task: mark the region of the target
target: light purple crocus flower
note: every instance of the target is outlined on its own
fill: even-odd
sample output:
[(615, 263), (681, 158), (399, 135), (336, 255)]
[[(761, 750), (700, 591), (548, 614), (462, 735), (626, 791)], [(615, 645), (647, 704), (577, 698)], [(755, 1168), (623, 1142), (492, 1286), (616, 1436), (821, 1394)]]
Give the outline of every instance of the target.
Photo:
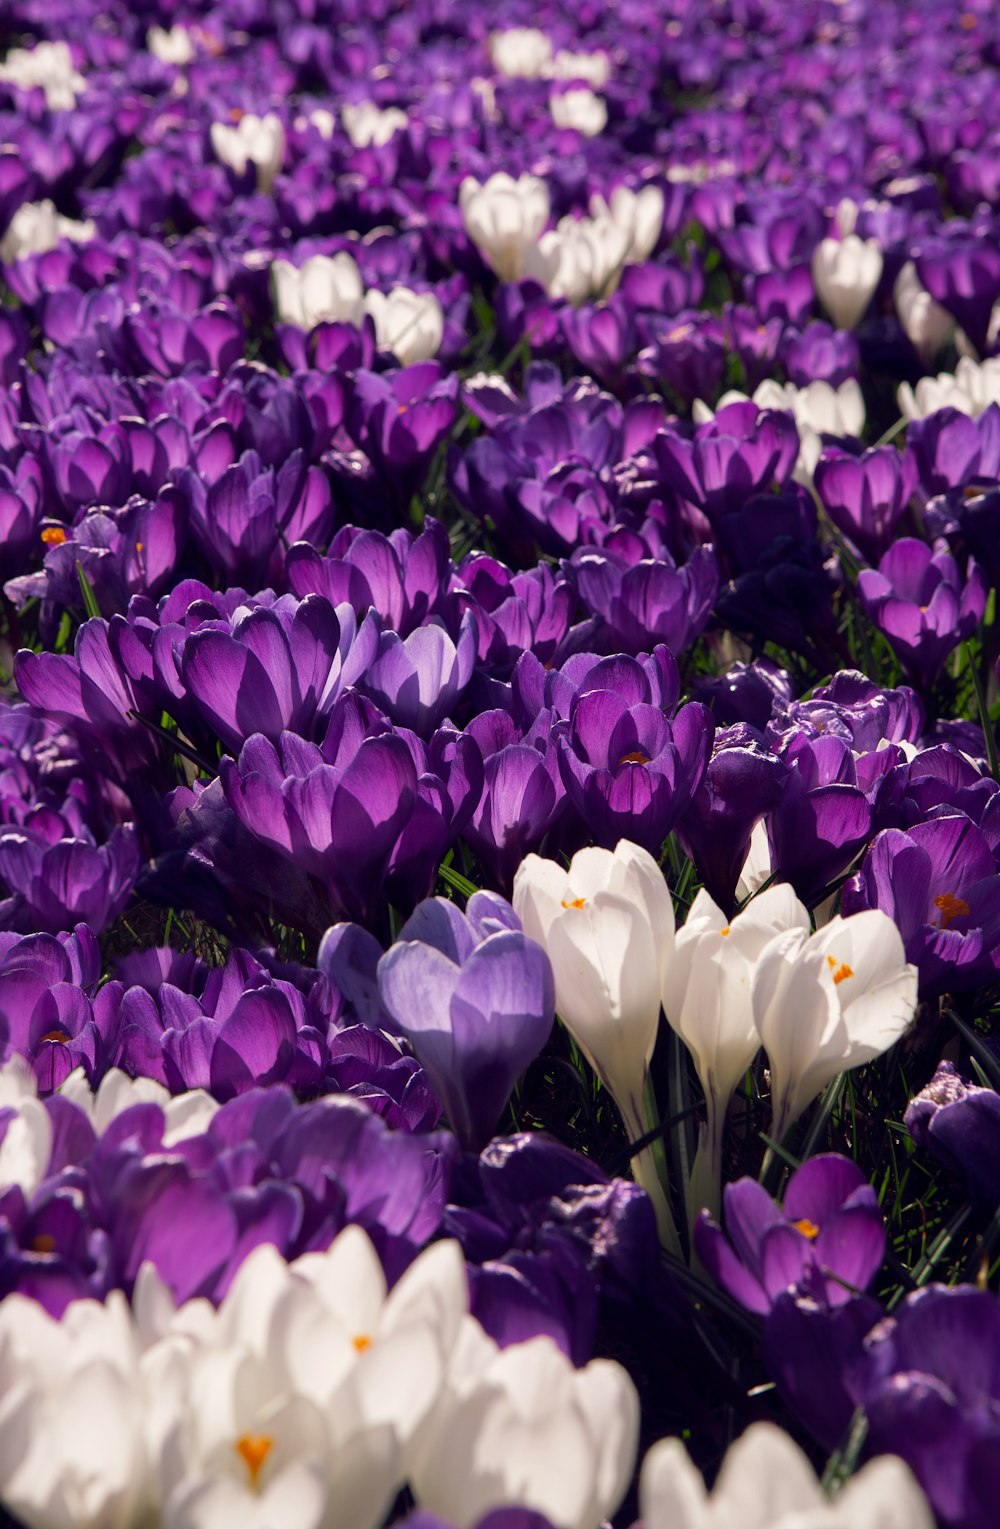
[(480, 892), (471, 897), (464, 916), (453, 903), (439, 897), (422, 902), (400, 932), (400, 938), (378, 964), (378, 983), (382, 1004), (411, 1044), (465, 1149), (478, 1151), (489, 1141), (517, 1078), (547, 1043), (554, 1017), (554, 982), (545, 950), (524, 935), (511, 906), (495, 894)]

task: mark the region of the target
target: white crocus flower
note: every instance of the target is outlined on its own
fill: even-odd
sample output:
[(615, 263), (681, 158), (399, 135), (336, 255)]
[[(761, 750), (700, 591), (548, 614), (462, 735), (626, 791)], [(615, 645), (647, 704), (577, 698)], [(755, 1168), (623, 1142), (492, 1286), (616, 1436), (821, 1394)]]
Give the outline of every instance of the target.
[(630, 245), (630, 233), (615, 223), (609, 212), (594, 218), (563, 217), (554, 230), (546, 233), (524, 253), (524, 274), (538, 280), (551, 297), (562, 297), (577, 306), (591, 297), (609, 295), (617, 285)]
[(908, 261), (901, 269), (893, 288), (893, 296), (898, 318), (904, 331), (926, 364), (950, 340), (955, 328), (954, 319), (931, 296), (919, 280), (914, 262)]
[(914, 1016), (917, 998), (917, 970), (907, 963), (901, 936), (894, 921), (880, 910), (868, 910), (846, 918), (837, 916), (813, 935), (800, 928), (776, 937), (759, 956), (751, 983), (754, 1022), (770, 1063), (773, 1119), (772, 1135), (779, 1141), (806, 1107), (835, 1076), (883, 1054), (906, 1032)]
[(698, 892), (683, 928), (677, 932), (673, 955), (666, 965), (662, 1003), (668, 1021), (690, 1050), (707, 1103), (707, 1125), (693, 1168), (690, 1222), (703, 1207), (718, 1216), (721, 1181), (721, 1147), (726, 1108), (735, 1088), (761, 1046), (751, 1000), (751, 984), (756, 962), (769, 942), (780, 932), (795, 929), (810, 932), (809, 913), (788, 885), (781, 884), (762, 892), (730, 921), (705, 890)]
[(182, 67), (192, 62), (196, 55), (196, 51), (190, 32), (184, 27), (176, 23), (169, 30), (156, 26), (151, 27), (147, 33), (146, 43), (148, 51), (162, 63)]
[(9, 265), (26, 256), (46, 253), (56, 247), (63, 238), (75, 242), (87, 242), (96, 236), (96, 225), (91, 221), (76, 221), (57, 213), (54, 203), (47, 199), (37, 203), (24, 203), (17, 209), (0, 243), (0, 260)]
[(373, 102), (367, 101), (358, 104), (344, 103), (341, 108), (341, 115), (345, 131), (353, 146), (357, 148), (372, 146), (380, 147), (388, 143), (395, 133), (406, 128), (409, 120), (405, 112), (395, 107), (382, 110)]
[(447, 1240), (425, 1250), (388, 1294), (380, 1262), (365, 1231), (348, 1225), (326, 1252), (305, 1255), (288, 1266), (273, 1248), (255, 1248), (239, 1270), (219, 1312), (219, 1343), (246, 1346), (284, 1374), (292, 1390), (321, 1408), (327, 1418), (335, 1447), (345, 1443), (357, 1417), (387, 1430), (402, 1452), (433, 1404), (468, 1301), (464, 1262), (457, 1244)]
[[(856, 379), (848, 379), (836, 388), (824, 380), (815, 380), (803, 388), (797, 388), (791, 383), (779, 384), (768, 378), (754, 391), (753, 400), (762, 408), (784, 409), (793, 414), (799, 434), (800, 448), (794, 478), (809, 487), (823, 447), (821, 434), (860, 437), (865, 426), (865, 405), (862, 390)], [(727, 401), (737, 395), (727, 395)]]
[(363, 313), (364, 285), (356, 261), (345, 250), (333, 256), (313, 255), (298, 268), (282, 258), (272, 264), (277, 314), (281, 320), (309, 331), (322, 322), (359, 324)]
[(248, 164), (254, 165), (259, 190), (266, 193), (270, 191), (283, 162), (285, 146), (285, 132), (280, 117), (270, 113), (263, 117), (245, 113), (234, 127), (218, 121), (212, 124), (210, 134), (213, 151), (220, 161), (239, 175), (243, 174)]
[(753, 1424), (728, 1450), (713, 1491), (709, 1493), (680, 1439), (664, 1439), (647, 1452), (640, 1477), (641, 1518), (644, 1529), (934, 1529), (934, 1518), (926, 1499), (908, 1468), (895, 1456), (883, 1456), (868, 1462), (830, 1502), (825, 1496), (804, 1453), (787, 1434), (768, 1422)]
[(82, 1068), (77, 1068), (59, 1086), (57, 1092), (81, 1108), (87, 1115), (99, 1136), (124, 1111), (140, 1103), (152, 1103), (159, 1106), (164, 1116), (163, 1146), (168, 1148), (181, 1141), (205, 1132), (219, 1105), (204, 1089), (194, 1089), (174, 1097), (165, 1086), (150, 1078), (130, 1076), (117, 1068), (109, 1069), (94, 1092)]
[(466, 233), (502, 281), (518, 281), (525, 273), (525, 255), (535, 244), (549, 218), (550, 206), (548, 190), (544, 181), (530, 175), (521, 175), (516, 181), (504, 172), (497, 172), (482, 184), (467, 176), (461, 183), (459, 196)]
[(19, 1056), (13, 1056), (0, 1070), (0, 1110), (13, 1112), (0, 1139), (0, 1191), (18, 1185), (27, 1197), (32, 1194), (47, 1172), (51, 1156), (52, 1130), (50, 1119), (44, 1104), (38, 1099), (35, 1080), (26, 1062)]
[(4, 1379), (0, 1410), (0, 1492), (4, 1505), (29, 1529), (130, 1529), (144, 1518), (149, 1493), (148, 1466), (142, 1429), (141, 1388), (134, 1328), (125, 1296), (113, 1291), (106, 1304), (82, 1299), (71, 1303), (60, 1320), (54, 1320), (34, 1301), (13, 1293), (0, 1304), (0, 1358)]
[(0, 80), (24, 90), (41, 88), (45, 94), (46, 104), (50, 110), (70, 110), (75, 106), (77, 97), (86, 87), (86, 81), (75, 69), (69, 47), (65, 42), (41, 42), (31, 49), (12, 48), (0, 65)]
[(813, 254), (812, 273), (818, 296), (838, 329), (853, 329), (861, 320), (879, 283), (883, 267), (882, 250), (875, 239), (864, 240), (851, 233), (840, 239), (823, 239)]
[(552, 59), (552, 43), (546, 34), (536, 28), (510, 28), (503, 31), (492, 32), (489, 39), (490, 57), (497, 72), (509, 78), (537, 79), (546, 74)]
[(371, 288), (365, 296), (363, 308), (374, 320), (378, 348), (393, 352), (403, 366), (433, 358), (439, 350), (443, 336), (444, 318), (440, 303), (433, 293), (418, 293), (399, 285), (386, 294)]
[(640, 263), (646, 260), (655, 248), (662, 230), (665, 206), (663, 192), (658, 186), (648, 185), (636, 192), (620, 184), (613, 191), (608, 203), (598, 193), (591, 197), (590, 212), (593, 219), (599, 223), (604, 219), (608, 219), (627, 236), (628, 244), (625, 263)]
[[(623, 839), (613, 851), (589, 847), (575, 854), (567, 871), (553, 861), (529, 854), (514, 876), (513, 903), (527, 935), (545, 948), (553, 968), (557, 1012), (591, 1065), (616, 1102), (632, 1140), (644, 1134), (643, 1096), (648, 1068), (657, 1037), (664, 975), (674, 946), (674, 917), (669, 891), (656, 861), (642, 848)], [(680, 1245), (648, 1151), (632, 1160), (636, 1176), (655, 1202), (663, 1242), (674, 1252)]]
[(561, 129), (572, 129), (587, 137), (599, 136), (607, 124), (608, 114), (604, 100), (587, 87), (569, 89), (555, 94), (550, 99), (550, 110), (555, 126)]
[(902, 414), (908, 419), (923, 419), (943, 408), (953, 408), (972, 417), (978, 417), (991, 403), (1000, 402), (1000, 357), (989, 358), (981, 363), (963, 355), (958, 361), (954, 374), (942, 373), (935, 377), (922, 377), (913, 388), (905, 382), (900, 385), (897, 396)]
[(626, 1371), (614, 1361), (597, 1359), (577, 1370), (549, 1337), (540, 1337), (501, 1349), (470, 1319), (465, 1326), (441, 1396), (419, 1440), (410, 1477), (419, 1504), (458, 1529), (470, 1529), (491, 1509), (502, 1506), (524, 1507), (545, 1515), (557, 1529), (596, 1529), (617, 1509), (631, 1477), (637, 1445), (639, 1418), (638, 1396)]
[(602, 52), (588, 53), (576, 53), (561, 48), (556, 54), (547, 72), (550, 78), (584, 81), (595, 90), (600, 90), (607, 82), (611, 74), (611, 63), (607, 54)]

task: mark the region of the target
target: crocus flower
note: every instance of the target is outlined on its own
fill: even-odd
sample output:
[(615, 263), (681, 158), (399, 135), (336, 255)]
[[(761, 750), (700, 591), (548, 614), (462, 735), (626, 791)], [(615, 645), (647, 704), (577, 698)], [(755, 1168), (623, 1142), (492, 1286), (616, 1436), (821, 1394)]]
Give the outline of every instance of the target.
[(275, 288), (277, 316), (285, 322), (310, 331), (321, 323), (340, 323), (359, 324), (362, 312), (363, 284), (356, 262), (348, 252), (342, 251), (331, 257), (320, 254), (313, 255), (298, 268), (285, 260), (276, 260), (272, 266)]
[(716, 1222), (703, 1212), (695, 1228), (695, 1246), (705, 1267), (730, 1295), (748, 1310), (764, 1316), (786, 1290), (808, 1297), (832, 1309), (843, 1305), (871, 1283), (885, 1256), (885, 1229), (877, 1196), (855, 1163), (837, 1154), (822, 1154), (807, 1160), (790, 1178), (780, 1210), (758, 1183), (748, 1177), (726, 1186), (722, 1197), (727, 1241)]
[(973, 633), (984, 613), (987, 591), (985, 581), (976, 563), (971, 559), (964, 579), (958, 564), (944, 549), (935, 550), (913, 537), (897, 540), (882, 557), (877, 571), (863, 570), (858, 579), (858, 593), (867, 614), (887, 638), (898, 657), (919, 685), (927, 687), (936, 680), (947, 656)]
[[(658, 1029), (664, 971), (674, 946), (674, 916), (665, 880), (653, 857), (638, 845), (622, 840), (613, 851), (592, 847), (576, 853), (567, 872), (552, 861), (529, 854), (515, 876), (513, 904), (527, 935), (543, 946), (553, 966), (556, 1011), (617, 1104), (632, 1139), (644, 1134), (643, 1093)], [(674, 1247), (678, 1246), (666, 1201), (656, 1188), (655, 1171), (639, 1161), (640, 1182), (656, 1196), (662, 1236)]]
[(931, 1081), (912, 1098), (903, 1120), (917, 1146), (930, 1151), (963, 1176), (973, 1200), (983, 1214), (992, 1215), (1000, 1201), (1000, 1097), (994, 1089), (971, 1084), (961, 1077), (952, 1063), (941, 1061)]
[(378, 965), (378, 981), (382, 1002), (423, 1065), (455, 1131), (466, 1150), (480, 1150), (490, 1139), (516, 1080), (546, 1044), (554, 1018), (554, 992), (551, 968), (543, 948), (521, 933), (514, 910), (498, 896), (483, 892), (471, 897), (465, 916), (449, 901), (437, 898), (421, 904), (400, 931), (399, 938)]
[(902, 1461), (889, 1457), (871, 1461), (850, 1479), (832, 1502), (827, 1499), (805, 1454), (786, 1433), (769, 1423), (755, 1423), (729, 1448), (711, 1494), (679, 1439), (665, 1439), (651, 1448), (644, 1459), (640, 1481), (642, 1529), (857, 1529), (878, 1524), (879, 1529), (933, 1529), (933, 1514), (919, 1486)]
[(283, 161), (285, 149), (285, 132), (281, 119), (272, 113), (260, 117), (247, 113), (241, 115), (236, 127), (218, 121), (212, 124), (210, 133), (212, 148), (217, 158), (235, 172), (237, 176), (242, 176), (250, 163), (254, 166), (258, 187), (263, 192), (269, 192)]
[(860, 322), (879, 283), (883, 266), (882, 252), (876, 240), (863, 240), (853, 233), (841, 239), (823, 239), (813, 255), (812, 272), (818, 296), (840, 329), (853, 329)]
[(863, 1406), (869, 1423), (868, 1444), (875, 1451), (896, 1453), (909, 1465), (929, 1498), (940, 1523), (951, 1529), (991, 1529), (996, 1517), (995, 1464), (1000, 1435), (997, 1419), (1000, 1400), (1000, 1306), (994, 1293), (965, 1285), (954, 1288), (932, 1285), (911, 1294), (866, 1339), (867, 1364), (855, 1370), (853, 1387), (858, 1404)]
[(845, 884), (842, 903), (844, 913), (852, 914), (867, 908), (879, 908), (894, 920), (905, 943), (906, 955), (919, 972), (921, 991), (926, 995), (978, 986), (994, 977), (1000, 957), (1000, 881), (991, 847), (980, 828), (966, 814), (941, 808), (905, 831), (887, 829), (876, 836), (857, 874)]
[(722, 1137), (726, 1109), (734, 1089), (759, 1049), (760, 1037), (754, 1022), (750, 983), (758, 956), (777, 934), (793, 929), (809, 930), (808, 913), (788, 886), (774, 886), (760, 893), (730, 922), (704, 889), (698, 893), (682, 929), (677, 932), (673, 955), (666, 961), (662, 1005), (668, 1021), (690, 1050), (706, 1100), (707, 1124), (693, 1174), (690, 1219), (704, 1205), (717, 1215), (721, 1178)]
[(909, 1028), (917, 1003), (917, 971), (906, 962), (902, 939), (892, 919), (874, 909), (848, 918), (836, 917), (811, 936), (802, 928), (777, 937), (760, 955), (752, 981), (754, 1021), (770, 1062), (774, 1138), (779, 1141), (815, 1096), (840, 1073), (886, 1052)]
[(826, 450), (817, 464), (813, 475), (816, 492), (834, 525), (871, 561), (876, 561), (890, 546), (897, 525), (904, 514), (916, 487), (916, 466), (909, 452), (900, 453), (894, 446), (868, 449), (859, 459), (839, 451)]
[(525, 273), (525, 254), (541, 233), (549, 217), (549, 195), (545, 182), (534, 176), (522, 175), (516, 180), (504, 172), (497, 172), (482, 184), (470, 177), (462, 181), (459, 196), (465, 227), (469, 237), (502, 281), (518, 281)]
[(417, 1444), (410, 1478), (419, 1503), (462, 1529), (471, 1529), (489, 1508), (516, 1504), (545, 1514), (558, 1529), (597, 1529), (619, 1504), (632, 1474), (638, 1437), (638, 1397), (626, 1371), (612, 1360), (595, 1360), (577, 1371), (549, 1338), (540, 1337), (501, 1350), (470, 1323), (460, 1339), (430, 1423)]

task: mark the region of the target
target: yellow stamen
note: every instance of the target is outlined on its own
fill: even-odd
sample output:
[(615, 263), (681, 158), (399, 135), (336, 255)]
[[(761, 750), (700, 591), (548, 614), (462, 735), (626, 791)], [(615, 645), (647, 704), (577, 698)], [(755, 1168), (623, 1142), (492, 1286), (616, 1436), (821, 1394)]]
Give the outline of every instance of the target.
[(56, 546), (64, 544), (67, 540), (66, 531), (60, 527), (47, 527), (41, 531), (40, 536), (41, 541), (47, 545)]
[(820, 1229), (814, 1222), (807, 1218), (803, 1218), (791, 1223), (793, 1228), (810, 1241), (814, 1240), (818, 1237)]
[(836, 986), (854, 975), (853, 969), (846, 963), (839, 963), (836, 957), (828, 955), (827, 960), (830, 968), (833, 973), (833, 981)]
[(582, 898), (578, 898), (567, 901), (563, 899), (561, 906), (565, 909), (582, 909), (585, 905), (586, 899)]
[(355, 1349), (358, 1353), (362, 1353), (371, 1347), (373, 1341), (370, 1335), (363, 1333), (352, 1336), (352, 1343)]
[(246, 1465), (252, 1486), (256, 1489), (260, 1473), (273, 1445), (273, 1438), (267, 1435), (244, 1434), (233, 1446)]
[(49, 1042), (61, 1044), (68, 1044), (71, 1038), (70, 1035), (61, 1029), (53, 1029), (41, 1036), (42, 1042)]
[(619, 761), (619, 765), (630, 764), (644, 765), (649, 763), (649, 756), (641, 750), (637, 749), (622, 756)]
[(719, 932), (722, 937), (726, 937), (730, 935), (731, 931), (731, 926), (727, 925), (719, 931)]
[(962, 898), (946, 892), (933, 899), (933, 903), (941, 912), (940, 928), (944, 929), (948, 928), (955, 918), (968, 915), (970, 911), (969, 904)]

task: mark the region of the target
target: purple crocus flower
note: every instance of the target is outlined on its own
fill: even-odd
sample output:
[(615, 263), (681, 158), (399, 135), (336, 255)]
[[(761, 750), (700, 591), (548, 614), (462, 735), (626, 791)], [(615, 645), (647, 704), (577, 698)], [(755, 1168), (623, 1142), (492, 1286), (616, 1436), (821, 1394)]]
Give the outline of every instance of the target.
[(462, 619), (457, 642), (453, 642), (442, 623), (435, 619), (414, 629), (405, 640), (392, 630), (381, 633), (377, 655), (368, 667), (363, 683), (365, 689), (395, 722), (425, 735), (441, 722), (460, 697), (471, 679), (476, 657), (476, 628), (471, 612), (466, 612)]
[(918, 967), (921, 993), (926, 996), (978, 986), (994, 977), (1000, 957), (1000, 881), (993, 852), (981, 829), (965, 814), (943, 807), (905, 831), (887, 829), (876, 836), (859, 870), (844, 886), (843, 911), (845, 915), (876, 906), (893, 918), (904, 940), (907, 961)]
[(823, 506), (833, 523), (871, 562), (875, 562), (891, 545), (896, 529), (915, 491), (917, 475), (915, 460), (908, 451), (899, 452), (893, 447), (875, 447), (857, 457), (832, 449), (825, 450), (814, 471), (814, 486)]
[(859, 575), (858, 594), (868, 616), (884, 635), (917, 684), (926, 687), (934, 683), (948, 655), (972, 634), (984, 614), (987, 592), (986, 583), (976, 563), (970, 559), (964, 580), (958, 564), (943, 547), (936, 551), (914, 538), (903, 538), (895, 542), (881, 559), (877, 571), (865, 570)]
[(712, 547), (697, 547), (683, 566), (677, 567), (669, 556), (642, 560), (632, 565), (624, 558), (610, 551), (589, 550), (575, 554), (571, 563), (584, 607), (601, 620), (601, 633), (608, 646), (634, 653), (648, 650), (651, 641), (663, 642), (674, 654), (681, 654), (704, 629), (719, 589), (719, 569)]
[(478, 893), (471, 898), (465, 915), (444, 898), (422, 902), (401, 930), (399, 939), (378, 964), (378, 983), (382, 1004), (413, 1048), (465, 1149), (478, 1151), (490, 1138), (517, 1078), (545, 1046), (554, 1020), (554, 987), (550, 964), (542, 948), (525, 937), (509, 904), (494, 894)]
[(800, 730), (786, 745), (780, 755), (789, 770), (783, 795), (767, 820), (772, 865), (806, 902), (815, 901), (834, 878), (846, 870), (871, 833), (874, 812), (873, 799), (875, 789), (896, 758), (887, 751), (856, 757), (848, 743), (835, 735), (822, 735), (813, 739)]
[(753, 828), (780, 800), (788, 772), (782, 762), (768, 751), (760, 734), (744, 723), (715, 734), (713, 753), (701, 782), (678, 825), (677, 833), (712, 899), (731, 915), (735, 910), (735, 889), (749, 849)]
[(791, 1176), (780, 1209), (757, 1182), (747, 1177), (725, 1187), (723, 1194), (723, 1217), (729, 1240), (704, 1210), (695, 1226), (695, 1243), (699, 1258), (718, 1283), (749, 1311), (766, 1315), (785, 1291), (809, 1296), (831, 1309), (844, 1305), (856, 1291), (866, 1289), (883, 1263), (886, 1235), (877, 1197), (858, 1165), (839, 1154), (823, 1154), (809, 1159)]
[(697, 702), (682, 707), (670, 721), (658, 707), (642, 702), (632, 704), (616, 690), (590, 687), (576, 695), (568, 721), (558, 730), (559, 764), (565, 791), (598, 844), (610, 848), (623, 838), (632, 840), (655, 854), (697, 790), (708, 763), (715, 728), (709, 710)]
[(915, 257), (916, 270), (921, 283), (935, 301), (955, 318), (979, 353), (984, 356), (988, 348), (987, 339), (991, 312), (1000, 292), (1000, 253), (992, 241), (938, 239), (930, 242), (918, 251)]
[(868, 1448), (898, 1455), (911, 1467), (946, 1529), (991, 1529), (996, 1521), (1000, 1427), (1000, 1303), (994, 1293), (964, 1285), (954, 1288), (932, 1285), (907, 1296), (891, 1317), (878, 1324), (865, 1339), (866, 1364), (855, 1374), (852, 1388), (869, 1421)]
[(428, 517), (420, 534), (414, 537), (402, 527), (387, 535), (350, 526), (338, 531), (325, 557), (307, 542), (297, 543), (288, 551), (286, 566), (290, 587), (300, 597), (313, 593), (325, 596), (334, 607), (347, 602), (360, 618), (373, 606), (385, 627), (405, 638), (438, 609), (446, 591), (451, 565), (447, 532), (441, 524)]
[(790, 415), (784, 411), (760, 410), (753, 402), (737, 402), (720, 409), (711, 421), (698, 427), (691, 441), (671, 432), (661, 432), (656, 441), (657, 457), (664, 480), (675, 493), (702, 511), (712, 525), (717, 525), (724, 515), (739, 509), (751, 496), (770, 488), (773, 481), (783, 486), (792, 475), (799, 449), (797, 429)]
[(181, 682), (194, 706), (227, 748), (237, 751), (250, 735), (257, 732), (274, 741), (285, 729), (308, 737), (319, 719), (325, 716), (341, 691), (362, 679), (375, 657), (380, 637), (374, 616), (357, 623), (349, 605), (335, 611), (325, 598), (312, 594), (300, 602), (286, 596), (270, 606), (239, 607), (228, 624), (207, 622), (185, 639), (179, 651)]
[(994, 1089), (971, 1084), (962, 1077), (951, 1062), (941, 1061), (930, 1082), (912, 1098), (903, 1120), (917, 1146), (932, 1153), (964, 1177), (973, 1201), (983, 1215), (992, 1215), (1000, 1202), (1000, 1097)]
[(327, 890), (332, 906), (366, 920), (373, 915), (390, 854), (411, 811), (416, 794), (416, 770), (404, 740), (389, 735), (362, 739), (344, 764), (331, 764), (320, 747), (284, 731), (275, 745), (258, 733), (242, 747), (238, 761), (224, 757), (219, 766), (225, 798), (243, 826), (255, 837), (309, 875), (316, 877)]
[(0, 926), (26, 933), (40, 930), (55, 933), (83, 921), (100, 934), (124, 908), (138, 877), (142, 854), (133, 824), (117, 825), (103, 844), (99, 844), (88, 830), (77, 831), (79, 836), (69, 836), (57, 814), (48, 814), (44, 831), (38, 816), (22, 831), (6, 830), (0, 833), (0, 878), (12, 893), (0, 906)]

